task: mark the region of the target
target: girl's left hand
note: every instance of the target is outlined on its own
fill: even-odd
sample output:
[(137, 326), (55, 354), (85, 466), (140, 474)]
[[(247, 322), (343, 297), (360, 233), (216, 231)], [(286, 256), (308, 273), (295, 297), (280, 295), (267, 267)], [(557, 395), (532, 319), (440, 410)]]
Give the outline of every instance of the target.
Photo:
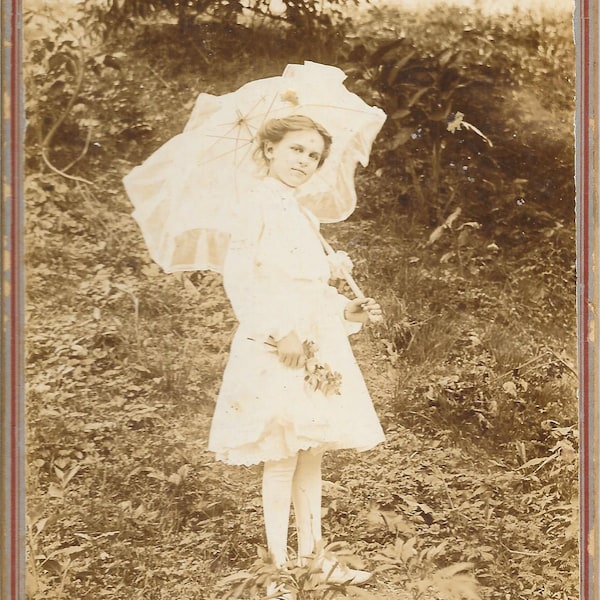
[(344, 317), (349, 321), (362, 323), (371, 322), (379, 322), (383, 319), (381, 306), (372, 298), (358, 298), (348, 302), (344, 311)]

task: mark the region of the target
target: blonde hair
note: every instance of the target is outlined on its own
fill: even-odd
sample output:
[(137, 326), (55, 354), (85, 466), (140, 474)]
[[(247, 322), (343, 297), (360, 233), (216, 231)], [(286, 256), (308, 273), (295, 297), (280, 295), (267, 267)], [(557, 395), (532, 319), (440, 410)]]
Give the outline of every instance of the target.
[(324, 142), (324, 147), (319, 162), (318, 167), (322, 166), (330, 151), (333, 139), (327, 130), (321, 125), (310, 118), (303, 115), (293, 115), (288, 117), (271, 119), (263, 124), (257, 134), (256, 140), (257, 146), (254, 152), (254, 156), (258, 163), (266, 163), (265, 150), (265, 143), (269, 142), (275, 144), (281, 141), (286, 134), (293, 131), (313, 130), (320, 134)]

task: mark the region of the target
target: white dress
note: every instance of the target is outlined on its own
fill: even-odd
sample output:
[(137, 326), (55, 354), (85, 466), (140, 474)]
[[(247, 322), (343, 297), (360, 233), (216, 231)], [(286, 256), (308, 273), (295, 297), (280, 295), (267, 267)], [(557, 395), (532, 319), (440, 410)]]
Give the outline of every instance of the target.
[[(384, 435), (347, 337), (361, 326), (345, 320), (342, 314), (348, 300), (329, 284), (329, 263), (317, 235), (318, 221), (298, 206), (292, 189), (275, 179), (266, 178), (244, 198), (232, 236), (224, 268), (224, 286), (239, 323), (232, 344), (210, 431), (209, 448), (219, 459), (231, 464), (254, 464), (267, 460), (278, 460), (292, 456), (301, 450), (313, 447), (367, 450), (384, 440)], [(279, 360), (274, 348), (266, 343), (270, 337), (280, 339), (293, 330), (303, 339), (316, 343), (318, 361), (327, 364), (341, 375), (340, 393), (326, 396), (320, 391), (314, 391), (305, 383), (305, 370), (286, 367)]]

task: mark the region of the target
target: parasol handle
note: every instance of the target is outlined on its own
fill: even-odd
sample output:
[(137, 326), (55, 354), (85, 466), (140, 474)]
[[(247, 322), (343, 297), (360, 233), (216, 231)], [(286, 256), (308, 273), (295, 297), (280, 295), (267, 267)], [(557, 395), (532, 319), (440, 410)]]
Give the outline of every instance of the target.
[(348, 273), (344, 268), (343, 271), (344, 278), (348, 284), (354, 294), (358, 298), (365, 298), (365, 296), (350, 273)]
[[(363, 293), (354, 279), (351, 274), (344, 269), (342, 269), (343, 274), (345, 279), (354, 295), (358, 298), (366, 298), (365, 294)], [(325, 239), (319, 231), (318, 233), (319, 237), (322, 244), (327, 254), (334, 255), (335, 251), (329, 243)], [(380, 316), (369, 316), (369, 320), (374, 323), (376, 322), (380, 322), (384, 319)]]

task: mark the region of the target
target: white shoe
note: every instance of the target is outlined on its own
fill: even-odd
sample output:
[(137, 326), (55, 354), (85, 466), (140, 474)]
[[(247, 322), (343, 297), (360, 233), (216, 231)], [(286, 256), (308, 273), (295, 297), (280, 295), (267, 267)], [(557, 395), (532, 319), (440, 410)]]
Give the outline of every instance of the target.
[(359, 586), (364, 584), (372, 577), (372, 573), (366, 571), (353, 569), (335, 562), (324, 560), (321, 567), (321, 572), (317, 574), (317, 578), (322, 581), (336, 585), (352, 585)]
[(266, 600), (292, 600), (292, 596), (290, 591), (283, 584), (275, 582), (270, 582), (266, 588)]

